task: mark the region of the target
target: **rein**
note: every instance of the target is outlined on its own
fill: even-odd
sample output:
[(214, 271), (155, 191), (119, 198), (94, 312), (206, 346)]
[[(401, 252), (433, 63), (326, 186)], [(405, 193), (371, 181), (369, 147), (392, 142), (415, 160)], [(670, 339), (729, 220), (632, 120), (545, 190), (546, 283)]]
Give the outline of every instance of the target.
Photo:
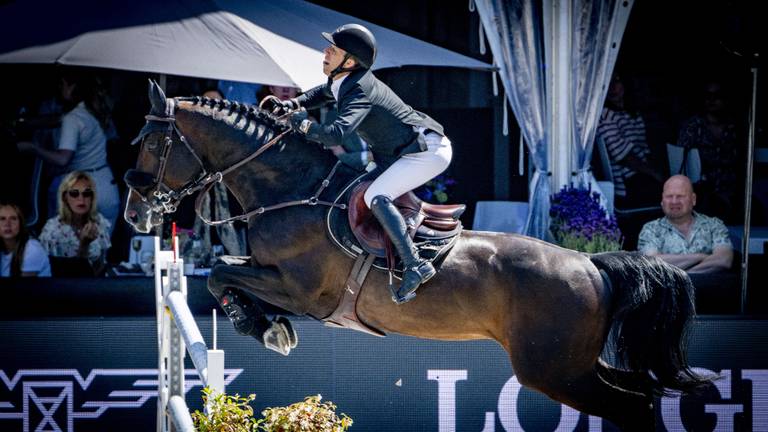
[(230, 217), (226, 219), (213, 221), (207, 219), (201, 215), (202, 198), (207, 194), (214, 184), (213, 182), (206, 185), (202, 192), (198, 195), (195, 205), (195, 210), (197, 215), (205, 224), (214, 226), (237, 221), (247, 221), (251, 216), (263, 214), (265, 212), (293, 206), (305, 205), (314, 206), (319, 204), (331, 207), (336, 207), (343, 210), (347, 208), (346, 204), (341, 204), (327, 201), (319, 200), (319, 197), (322, 192), (330, 183), (330, 181), (335, 174), (342, 161), (337, 161), (328, 175), (322, 182), (320, 186), (313, 196), (307, 199), (289, 201), (268, 206), (263, 206), (237, 216)]
[[(138, 193), (142, 200), (150, 206), (152, 210), (158, 213), (172, 213), (176, 211), (181, 200), (185, 197), (201, 191), (196, 200), (195, 207), (196, 214), (207, 225), (219, 225), (247, 219), (254, 215), (258, 215), (269, 211), (292, 206), (303, 205), (315, 206), (319, 204), (342, 209), (346, 209), (346, 205), (337, 203), (319, 200), (319, 196), (328, 185), (342, 161), (337, 161), (314, 195), (306, 199), (289, 201), (268, 206), (263, 206), (240, 215), (221, 220), (209, 220), (201, 215), (202, 199), (216, 183), (220, 183), (224, 176), (245, 165), (272, 147), (292, 129), (287, 129), (274, 137), (248, 156), (226, 169), (212, 173), (207, 170), (201, 159), (189, 143), (187, 139), (179, 129), (174, 115), (160, 116), (150, 114), (145, 116), (145, 120), (168, 123), (168, 127), (165, 133), (164, 145), (159, 158), (159, 167), (157, 173), (153, 178), (153, 183), (156, 187), (152, 194), (154, 202), (150, 203), (148, 198), (142, 193)], [(178, 191), (172, 189), (163, 182), (167, 165), (168, 156), (173, 143), (172, 136), (174, 131), (201, 168), (201, 172), (196, 179), (186, 184)]]

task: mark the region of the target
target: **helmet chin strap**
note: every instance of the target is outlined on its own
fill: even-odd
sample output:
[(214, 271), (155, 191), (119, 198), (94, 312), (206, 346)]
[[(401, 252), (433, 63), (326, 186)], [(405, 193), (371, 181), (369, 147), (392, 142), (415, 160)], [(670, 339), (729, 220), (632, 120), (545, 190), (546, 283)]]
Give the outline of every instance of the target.
[(334, 79), (335, 76), (341, 73), (353, 71), (360, 68), (359, 64), (356, 63), (354, 67), (350, 68), (345, 68), (343, 67), (347, 60), (353, 56), (349, 53), (345, 53), (344, 58), (337, 67), (330, 72), (329, 77), (329, 81)]

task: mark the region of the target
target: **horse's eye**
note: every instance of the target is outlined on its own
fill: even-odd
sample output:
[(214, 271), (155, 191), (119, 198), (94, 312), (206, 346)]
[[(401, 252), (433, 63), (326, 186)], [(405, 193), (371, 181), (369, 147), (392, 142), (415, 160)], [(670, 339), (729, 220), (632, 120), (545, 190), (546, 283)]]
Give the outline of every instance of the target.
[(157, 147), (157, 141), (155, 140), (149, 140), (145, 142), (146, 149), (151, 151), (155, 150)]

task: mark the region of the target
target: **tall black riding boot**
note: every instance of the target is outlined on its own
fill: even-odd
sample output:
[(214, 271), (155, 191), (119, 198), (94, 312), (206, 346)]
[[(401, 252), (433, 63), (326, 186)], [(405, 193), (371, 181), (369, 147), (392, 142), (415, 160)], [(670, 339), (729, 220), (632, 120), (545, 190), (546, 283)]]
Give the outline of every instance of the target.
[(404, 268), (401, 287), (395, 293), (393, 289), (393, 301), (399, 304), (406, 302), (415, 297), (415, 292), (420, 285), (435, 275), (436, 271), (430, 262), (422, 259), (418, 256), (417, 250), (407, 232), (407, 227), (399, 211), (388, 197), (380, 195), (372, 199), (371, 208), (372, 212), (384, 229), (401, 258), (403, 262)]

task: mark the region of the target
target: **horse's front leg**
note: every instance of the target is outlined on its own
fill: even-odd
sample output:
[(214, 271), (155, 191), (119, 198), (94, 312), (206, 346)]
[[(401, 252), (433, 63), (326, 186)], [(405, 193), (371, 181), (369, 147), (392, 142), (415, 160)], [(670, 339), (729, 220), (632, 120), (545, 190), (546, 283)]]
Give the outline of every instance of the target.
[(288, 355), (291, 349), (296, 347), (298, 339), (295, 331), (286, 317), (279, 316), (272, 320), (269, 319), (263, 309), (245, 293), (250, 292), (260, 299), (283, 309), (293, 309), (289, 297), (284, 293), (279, 273), (275, 269), (246, 266), (234, 266), (221, 263), (215, 265), (208, 280), (208, 288), (217, 300), (226, 314), (230, 319), (238, 333), (252, 336), (268, 348), (281, 354)]

